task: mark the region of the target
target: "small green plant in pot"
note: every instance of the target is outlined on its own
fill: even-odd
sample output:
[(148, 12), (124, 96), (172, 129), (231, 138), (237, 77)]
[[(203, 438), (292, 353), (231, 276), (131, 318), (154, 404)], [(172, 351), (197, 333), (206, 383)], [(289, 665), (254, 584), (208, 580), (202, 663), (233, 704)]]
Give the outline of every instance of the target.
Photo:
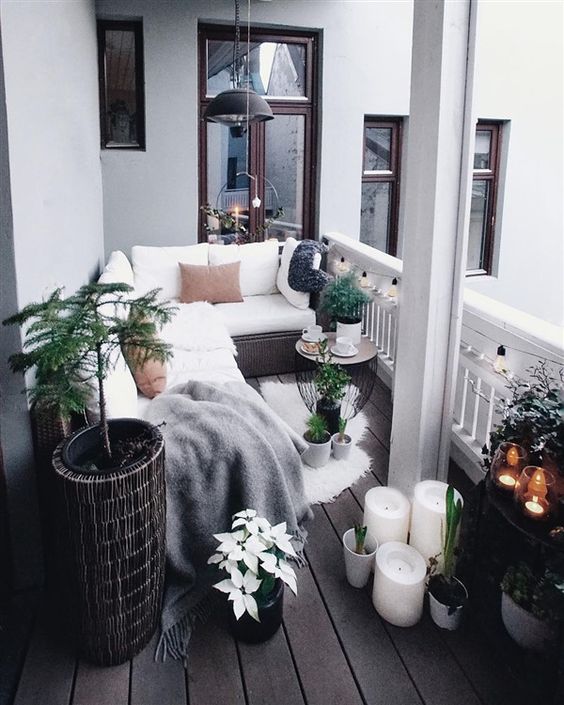
[(321, 310), (329, 314), (332, 319), (336, 324), (336, 333), (337, 337), (345, 336), (351, 339), (354, 346), (361, 342), (361, 324), (363, 307), (371, 301), (367, 293), (360, 288), (356, 276), (352, 271), (329, 282), (323, 291), (321, 302)]
[(308, 444), (308, 448), (301, 457), (303, 461), (312, 467), (322, 467), (328, 462), (331, 450), (331, 437), (327, 429), (327, 423), (325, 418), (319, 414), (312, 414), (307, 421), (307, 430), (304, 434), (304, 439)]
[(319, 364), (314, 379), (315, 387), (320, 398), (317, 403), (316, 412), (325, 417), (330, 435), (338, 433), (341, 407), (341, 402), (345, 395), (347, 386), (351, 379), (349, 374), (340, 366), (332, 362), (332, 358), (327, 348), (327, 341), (322, 341), (319, 345)]
[(357, 588), (361, 588), (365, 586), (368, 581), (370, 574), (374, 564), (374, 558), (378, 545), (376, 541), (367, 535), (367, 527), (360, 524), (355, 524), (353, 528), (347, 530), (343, 536), (343, 547), (346, 573), (347, 579), (350, 585)]
[(507, 631), (513, 640), (524, 649), (540, 652), (548, 649), (557, 636), (558, 628), (564, 621), (564, 574), (553, 566), (547, 567), (540, 575), (536, 575), (526, 563), (522, 562), (516, 565), (509, 566), (501, 583), (502, 596), (501, 607), (502, 620)]
[(341, 416), (338, 422), (338, 432), (332, 436), (333, 450), (333, 455), (336, 460), (345, 460), (349, 457), (352, 446), (352, 440), (351, 436), (345, 433), (347, 425), (347, 420)]
[(455, 577), (456, 552), (458, 531), (462, 515), (462, 502), (460, 498), (455, 500), (455, 492), (453, 487), (449, 485), (446, 492), (446, 514), (443, 529), (443, 568), (441, 573), (433, 571), (437, 564), (436, 558), (431, 559), (431, 572), (428, 587), (431, 617), (437, 626), (450, 630), (458, 628), (468, 596), (465, 586)]

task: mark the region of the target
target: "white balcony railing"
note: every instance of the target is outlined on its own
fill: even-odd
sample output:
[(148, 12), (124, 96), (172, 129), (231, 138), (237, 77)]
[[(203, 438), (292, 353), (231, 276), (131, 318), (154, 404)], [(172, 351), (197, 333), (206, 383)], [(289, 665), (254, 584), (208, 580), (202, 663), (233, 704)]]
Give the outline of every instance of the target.
[[(466, 288), (464, 298), (463, 320), (452, 433), (451, 456), (475, 482), (483, 476), (481, 448), (489, 441), (490, 432), (498, 420), (498, 404), (507, 393), (505, 376), (494, 371), (493, 364), (498, 346), (505, 345), (507, 352), (507, 364), (512, 375), (526, 379), (528, 369), (541, 359), (550, 361), (555, 369), (564, 365), (564, 342), (560, 328)], [(377, 345), (379, 352), (379, 376), (392, 390), (397, 340), (397, 324), (401, 303), (402, 261), (338, 233), (326, 233), (324, 238), (331, 248), (326, 262), (329, 273), (338, 274), (341, 258), (345, 257), (345, 266), (352, 268), (360, 276), (366, 270), (371, 286), (372, 302), (366, 307), (363, 324), (364, 333)], [(394, 277), (399, 280), (397, 298), (391, 298), (387, 295)]]

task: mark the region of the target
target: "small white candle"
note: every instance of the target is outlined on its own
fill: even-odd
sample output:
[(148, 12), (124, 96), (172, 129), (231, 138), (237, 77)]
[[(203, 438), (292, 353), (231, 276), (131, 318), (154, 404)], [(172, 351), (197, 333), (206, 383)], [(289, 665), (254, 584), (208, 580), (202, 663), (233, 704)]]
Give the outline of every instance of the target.
[(412, 547), (400, 542), (393, 541), (381, 545), (376, 553), (375, 566), (375, 573), (372, 598), (374, 606), (381, 617), (395, 626), (404, 627), (412, 626), (420, 620), (423, 610), (426, 574), (426, 563), (422, 556)]
[(409, 501), (399, 490), (389, 487), (373, 487), (366, 493), (364, 503), (364, 518), (363, 523), (367, 528), (368, 533), (374, 537), (380, 545), (389, 541), (407, 542), (409, 523), (410, 505)]
[[(428, 562), (431, 557), (438, 556), (438, 572), (443, 569), (443, 559), (442, 555), (443, 547), (444, 525), (446, 514), (446, 491), (449, 485), (439, 481), (427, 480), (419, 483), (415, 486), (414, 495), (412, 506), (410, 536), (409, 542)], [(458, 499), (462, 500), (461, 496), (455, 489), (454, 498), (455, 503)]]
[(498, 477), (498, 479), (499, 483), (510, 488), (516, 487), (515, 486), (516, 482), (516, 480), (513, 476), (503, 474)]

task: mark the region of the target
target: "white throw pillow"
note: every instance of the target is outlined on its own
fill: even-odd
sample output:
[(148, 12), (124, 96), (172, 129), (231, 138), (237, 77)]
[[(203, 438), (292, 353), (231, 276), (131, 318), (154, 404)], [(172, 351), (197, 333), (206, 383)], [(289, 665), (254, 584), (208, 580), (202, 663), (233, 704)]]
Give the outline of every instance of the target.
[(125, 283), (133, 287), (134, 285), (134, 275), (133, 270), (129, 261), (125, 254), (121, 251), (117, 250), (112, 252), (104, 269), (98, 280), (99, 283)]
[[(137, 405), (137, 388), (130, 370), (120, 350), (115, 349), (113, 353), (113, 359), (115, 363), (115, 367), (109, 371), (104, 383), (104, 389), (106, 401), (106, 411), (108, 418), (117, 418), (130, 417), (137, 418), (138, 414)], [(90, 389), (90, 395), (86, 405), (87, 421), (91, 424), (97, 423), (100, 417), (98, 391), (98, 385), (96, 380), (92, 380), (88, 382)]]
[(273, 294), (277, 292), (276, 279), (279, 267), (279, 249), (278, 242), (272, 241), (267, 241), (259, 243), (250, 243), (242, 245), (209, 245), (209, 265), (225, 264), (240, 261), (241, 265), (240, 272), (240, 284), (242, 297)]
[[(290, 262), (293, 254), (299, 242), (294, 238), (288, 238), (285, 243), (282, 253), (280, 266), (277, 278), (277, 285), (279, 290), (290, 304), (299, 309), (308, 309), (310, 300), (310, 294), (305, 292), (299, 292), (291, 288), (288, 282), (288, 277)], [(318, 268), (322, 259), (319, 255), (318, 262), (314, 256), (313, 268)]]
[(137, 246), (132, 247), (132, 259), (136, 293), (142, 295), (155, 288), (162, 288), (161, 298), (165, 300), (179, 298), (181, 288), (179, 262), (196, 265), (208, 265), (208, 243), (202, 243), (197, 245), (185, 246), (159, 247)]

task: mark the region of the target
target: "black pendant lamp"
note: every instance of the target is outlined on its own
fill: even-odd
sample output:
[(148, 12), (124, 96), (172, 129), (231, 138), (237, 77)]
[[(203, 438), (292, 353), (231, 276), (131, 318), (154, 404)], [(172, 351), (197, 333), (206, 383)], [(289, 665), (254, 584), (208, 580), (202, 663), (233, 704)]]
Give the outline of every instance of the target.
[[(249, 87), (248, 76), (246, 89), (241, 87), (240, 33), (239, 0), (235, 0), (235, 34), (233, 68), (233, 88), (219, 93), (209, 104), (204, 113), (204, 119), (209, 122), (219, 123), (230, 127), (234, 135), (242, 135), (250, 123), (270, 120), (274, 118), (271, 108), (265, 100)], [(246, 29), (250, 33), (250, 26)]]

